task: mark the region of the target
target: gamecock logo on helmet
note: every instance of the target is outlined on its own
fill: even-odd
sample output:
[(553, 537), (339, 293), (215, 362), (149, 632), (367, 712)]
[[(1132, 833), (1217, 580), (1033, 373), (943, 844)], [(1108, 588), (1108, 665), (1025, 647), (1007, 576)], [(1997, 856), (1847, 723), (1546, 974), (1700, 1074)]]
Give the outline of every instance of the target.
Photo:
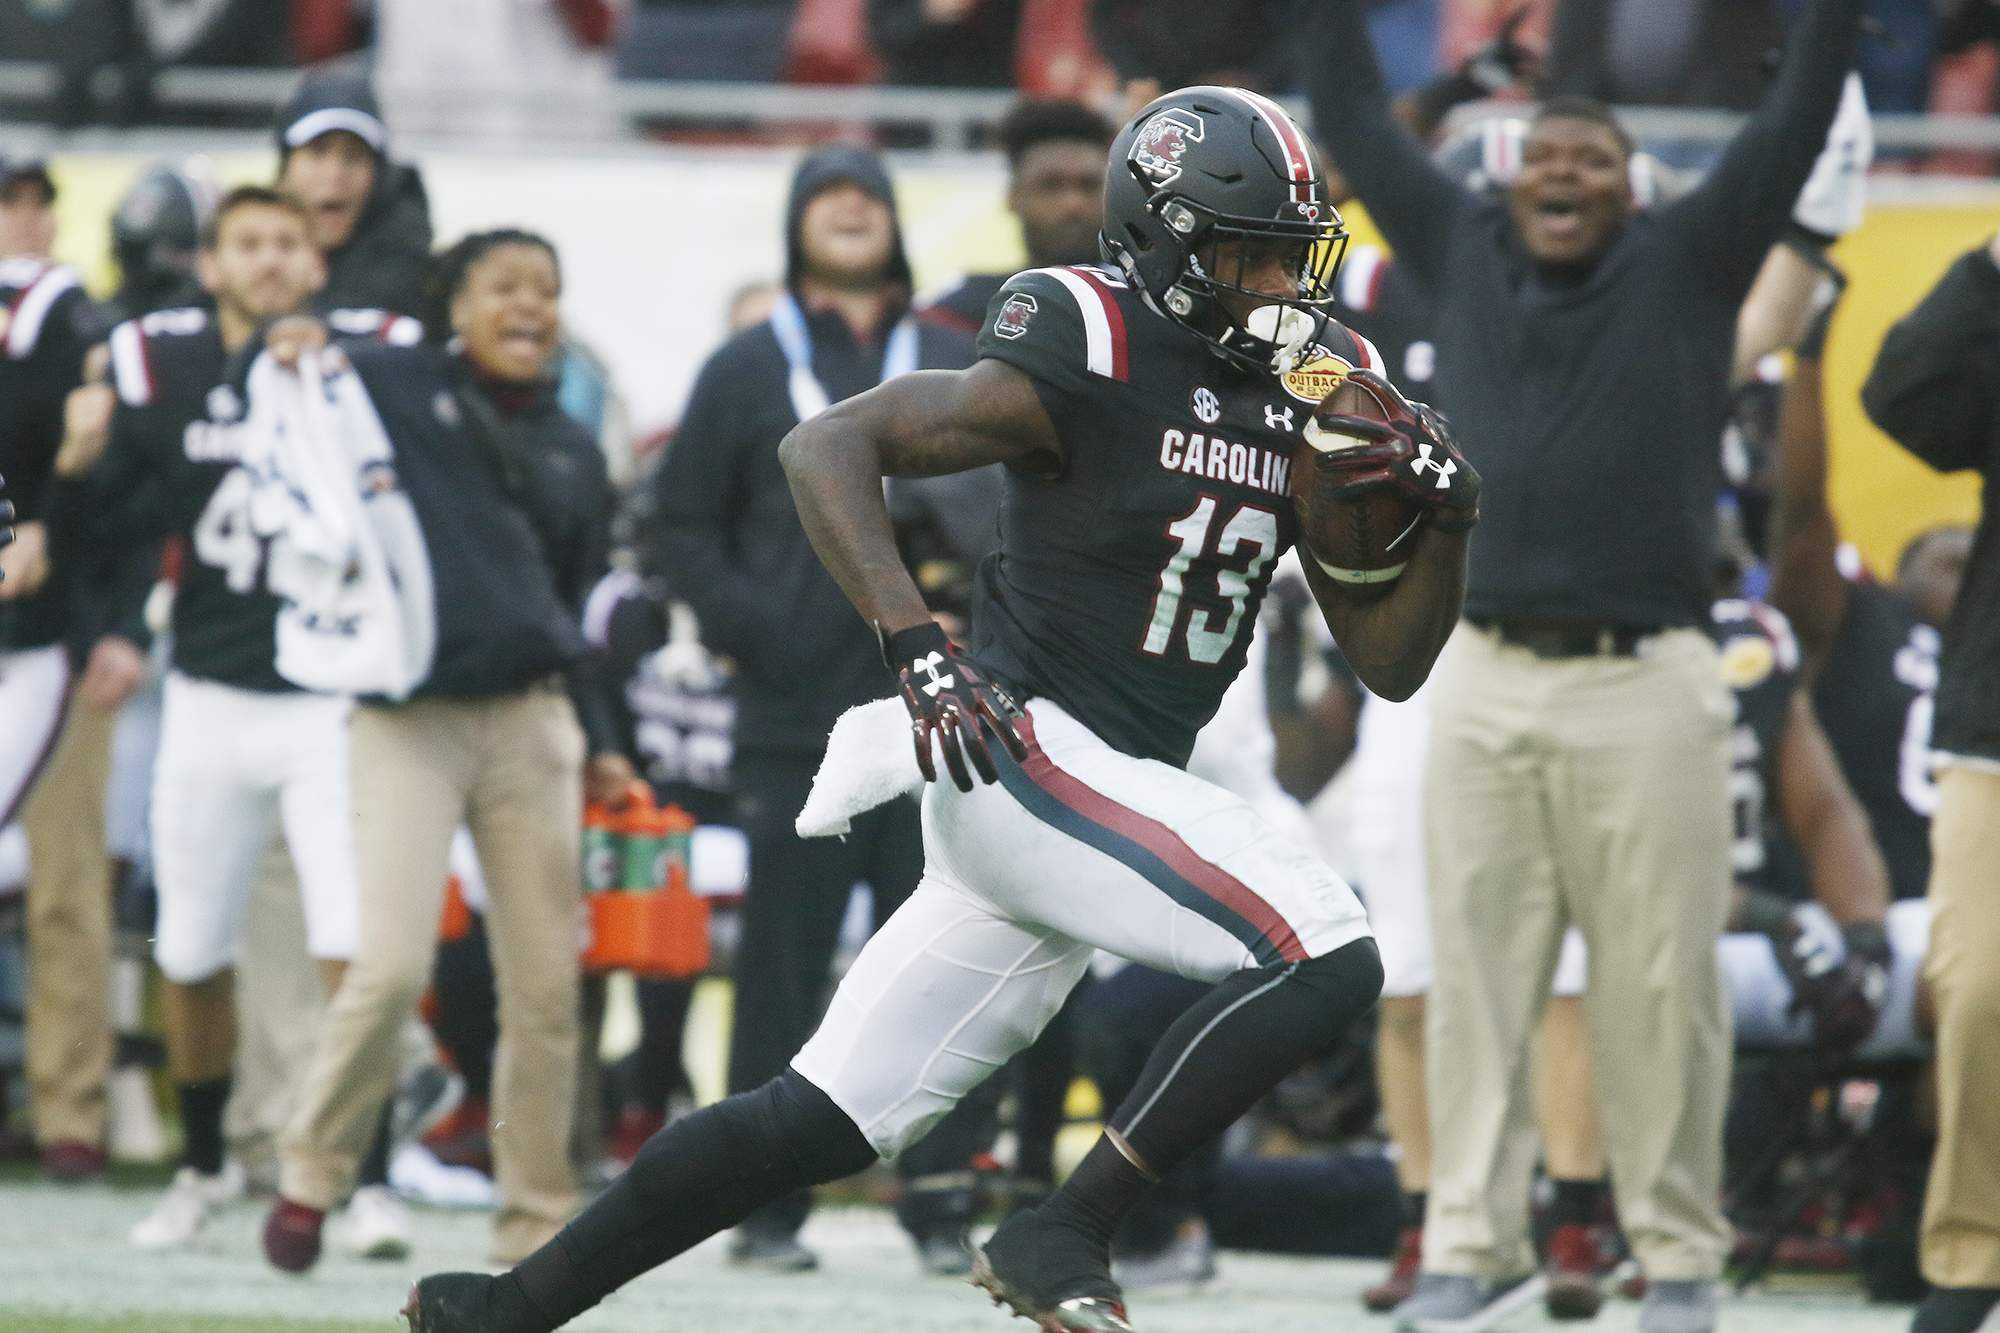
[(1169, 108), (1158, 113), (1139, 130), (1130, 153), (1130, 160), (1156, 187), (1170, 184), (1182, 174), (1183, 163), (1191, 144), (1200, 142), (1205, 137), (1202, 119), (1193, 112), (1177, 108)]
[(1033, 297), (1024, 292), (1011, 295), (994, 318), (994, 335), (1003, 339), (1017, 339), (1027, 332), (1031, 317), (1039, 307)]

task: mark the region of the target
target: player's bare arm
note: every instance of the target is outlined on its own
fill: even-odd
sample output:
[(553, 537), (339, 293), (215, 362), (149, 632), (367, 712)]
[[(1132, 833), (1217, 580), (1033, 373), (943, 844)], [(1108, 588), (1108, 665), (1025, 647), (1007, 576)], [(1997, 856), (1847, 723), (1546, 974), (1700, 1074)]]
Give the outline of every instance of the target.
[(995, 738), (1018, 761), (1027, 751), (1013, 724), (1014, 703), (992, 685), (935, 624), (897, 548), (882, 486), (884, 478), (945, 475), (999, 462), (1051, 469), (1062, 459), (1060, 442), (1030, 378), (998, 360), (983, 360), (967, 371), (926, 371), (907, 375), (844, 402), (792, 429), (779, 450), (803, 526), (819, 557), (853, 604), (877, 628), (886, 665), (898, 673), (899, 691), (910, 714), (918, 766), (927, 781), (937, 780), (934, 753), (942, 751), (951, 779), (962, 791), (999, 777), (988, 741)]
[(806, 531), (821, 560), (863, 616), (889, 635), (930, 620), (922, 595), (898, 553), (883, 491), (884, 478), (946, 475), (1000, 462), (1048, 470), (1061, 461), (1061, 444), (1030, 377), (1014, 367), (989, 358), (964, 371), (922, 371), (905, 376), (838, 404), (790, 431), (778, 451)]
[(1885, 918), (1891, 898), (1888, 871), (1866, 815), (1845, 777), (1804, 690), (1794, 694), (1779, 759), (1781, 811), (1786, 830), (1806, 860), (1815, 897), (1837, 923), (1880, 922)]
[[(1407, 399), (1381, 375), (1358, 369), (1319, 405), (1306, 438), (1309, 445), (1294, 481), (1305, 573), (1321, 612), (1353, 669), (1370, 691), (1390, 700), (1404, 700), (1421, 688), (1458, 619), (1465, 592), (1467, 537), (1478, 518), (1479, 478), (1440, 413)], [(1401, 534), (1388, 544), (1415, 543), (1398, 575), (1392, 567), (1371, 575), (1329, 564), (1320, 546), (1348, 532), (1349, 506), (1375, 506), (1383, 499)]]
[(1422, 686), (1457, 621), (1465, 593), (1467, 535), (1425, 527), (1416, 536), (1417, 546), (1404, 573), (1383, 593), (1342, 584), (1322, 572), (1310, 558), (1302, 562), (1316, 601), (1349, 664), (1372, 693), (1392, 701), (1406, 700)]
[(1820, 366), (1815, 358), (1800, 356), (1784, 387), (1779, 425), (1772, 522), (1770, 602), (1791, 620), (1803, 650), (1806, 680), (1815, 679), (1847, 613), (1850, 589), (1835, 560), (1840, 536), (1827, 497), (1827, 449)]

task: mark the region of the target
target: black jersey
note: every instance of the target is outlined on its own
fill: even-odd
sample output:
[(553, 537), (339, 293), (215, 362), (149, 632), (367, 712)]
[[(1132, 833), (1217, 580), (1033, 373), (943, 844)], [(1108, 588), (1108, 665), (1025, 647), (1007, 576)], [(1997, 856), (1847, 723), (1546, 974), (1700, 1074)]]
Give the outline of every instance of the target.
[(1800, 651), (1788, 620), (1778, 610), (1760, 603), (1728, 598), (1713, 605), (1710, 631), (1718, 647), (1721, 673), (1736, 703), (1736, 720), (1731, 736), (1732, 868), (1737, 882), (1790, 897), (1803, 896), (1804, 886), (1797, 859), (1777, 818), (1778, 762), (1800, 674)]
[[(256, 534), (251, 519), (252, 478), (241, 466), (240, 395), (226, 383), (229, 358), (213, 315), (202, 307), (155, 312), (119, 325), (110, 335), (112, 373), (119, 400), (105, 454), (94, 471), (93, 530), (108, 542), (135, 542), (177, 535), (186, 545), (172, 610), (172, 665), (181, 673), (245, 689), (270, 692), (294, 689), (275, 669), (275, 624), (282, 602), (267, 586), (269, 541)], [(378, 312), (339, 312), (328, 320), (344, 332), (367, 327), (404, 341), (413, 340), (419, 328), (409, 319), (394, 328)]]
[(1376, 347), (1390, 376), (1412, 397), (1425, 398), (1436, 367), (1431, 306), (1405, 268), (1395, 265), (1392, 254), (1378, 245), (1353, 245), (1343, 262), (1337, 287), (1335, 313), (1342, 323), (1367, 337)]
[(586, 641), (601, 654), (608, 678), (621, 683), (612, 711), (620, 733), (620, 749), (636, 762), (660, 801), (679, 804), (703, 824), (733, 822), (733, 761), (735, 702), (725, 662), (702, 648), (690, 612), (667, 605), (632, 572), (615, 568), (601, 579), (586, 600), (583, 619)]
[(1920, 622), (1906, 600), (1875, 584), (1857, 582), (1852, 588), (1846, 615), (1813, 688), (1813, 702), (1840, 766), (1868, 816), (1888, 867), (1892, 890), (1897, 899), (1924, 897), (1930, 872), (1929, 822), (1938, 802), (1930, 767), (1931, 731), (1941, 640), (1936, 628)]
[(979, 354), (1012, 363), (1034, 378), (1064, 447), (1060, 471), (1009, 468), (1002, 497), (1000, 547), (979, 568), (974, 655), (1025, 694), (1051, 697), (1110, 745), (1126, 753), (1182, 765), (1244, 659), (1273, 564), (1296, 538), (1288, 483), (1294, 443), (1316, 403), (1353, 366), (1381, 367), (1371, 345), (1334, 323), (1288, 376), (1234, 370), (1176, 324), (1153, 312), (1108, 269), (1073, 267), (1030, 270), (1011, 278), (995, 298), (979, 339)]
[(922, 305), (917, 312), (919, 319), (958, 331), (968, 337), (976, 337), (981, 331), (987, 309), (993, 297), (1007, 281), (1008, 274), (967, 275), (953, 286)]
[[(60, 502), (65, 489), (53, 476), (54, 459), (62, 438), (64, 404), (69, 391), (81, 382), (84, 354), (99, 332), (95, 313), (73, 269), (24, 256), (0, 261), (0, 470), (21, 522), (49, 521), (51, 547), (65, 543)], [(71, 562), (63, 551), (54, 551), (51, 576), (36, 593), (0, 602), (0, 650), (40, 647), (59, 641), (72, 628)]]

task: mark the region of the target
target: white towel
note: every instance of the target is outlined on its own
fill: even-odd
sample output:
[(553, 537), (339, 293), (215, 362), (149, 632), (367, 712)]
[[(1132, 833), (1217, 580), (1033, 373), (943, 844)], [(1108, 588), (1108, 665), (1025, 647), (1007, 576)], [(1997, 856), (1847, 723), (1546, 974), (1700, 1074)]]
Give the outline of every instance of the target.
[(248, 377), (245, 464), (258, 485), (252, 500), (253, 527), (271, 539), (268, 585), (286, 603), (277, 620), (276, 667), (290, 682), (311, 690), (405, 698), (427, 677), (435, 647), (434, 591), (425, 543), (412, 504), (395, 479), (393, 447), (360, 381), (337, 348), (303, 357), (296, 371), (284, 370), (267, 354), (259, 357)]
[(799, 837), (845, 836), (850, 830), (852, 818), (919, 789), (923, 781), (912, 742), (911, 719), (901, 700), (892, 697), (849, 708), (835, 723), (822, 761), (805, 804), (794, 824)]

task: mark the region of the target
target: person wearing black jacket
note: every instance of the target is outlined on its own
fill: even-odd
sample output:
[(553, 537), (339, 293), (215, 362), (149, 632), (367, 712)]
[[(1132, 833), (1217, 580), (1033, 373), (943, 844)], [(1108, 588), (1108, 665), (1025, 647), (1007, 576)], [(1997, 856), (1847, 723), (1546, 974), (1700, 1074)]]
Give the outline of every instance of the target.
[(1717, 1208), (1730, 1040), (1715, 950), (1728, 905), (1728, 699), (1705, 624), (1734, 322), (1827, 137), (1858, 42), (1862, 0), (1814, 0), (1769, 98), (1695, 190), (1642, 213), (1631, 197), (1629, 138), (1602, 104), (1571, 97), (1544, 104), (1527, 132), (1521, 172), (1504, 200), (1477, 197), (1441, 171), (1394, 119), (1356, 0), (1318, 4), (1309, 84), (1318, 134), (1436, 312), (1437, 403), (1459, 424), (1484, 480), (1482, 529), (1471, 547), (1464, 620), (1439, 664), (1425, 801), (1437, 969), (1428, 1018), (1434, 1159), (1422, 1280), (1398, 1317), (1411, 1327), (1474, 1316), (1508, 1301), (1533, 1266), (1525, 1199), (1533, 1147), (1525, 1056), (1566, 925), (1580, 926), (1591, 948), (1588, 1018), (1609, 1159), (1625, 1228), (1651, 1283), (1640, 1325), (1651, 1333), (1702, 1333), (1714, 1326), (1715, 1282), (1731, 1238)]
[(77, 537), (79, 489), (52, 473), (64, 431), (67, 396), (83, 381), (88, 350), (101, 336), (102, 324), (75, 271), (47, 258), (55, 237), (55, 184), (40, 161), (0, 160), (0, 466), (19, 512), (17, 541), (0, 552), (0, 745), (0, 826), (19, 818), (31, 847), (25, 918), (30, 977), (26, 1061), (34, 1128), (45, 1173), (63, 1181), (95, 1176), (105, 1164), (106, 1087), (114, 1046), (107, 1003), (112, 923), (104, 805), (113, 729), (118, 709), (144, 676), (143, 629), (114, 621), (122, 590), (153, 575), (146, 558), (109, 563)]
[[(772, 318), (730, 339), (704, 365), (672, 448), (654, 477), (657, 537), (648, 564), (669, 595), (694, 609), (707, 647), (734, 660), (737, 701), (735, 759), (738, 817), (751, 844), (751, 878), (737, 958), (729, 1085), (733, 1092), (753, 1088), (776, 1076), (812, 1031), (824, 1008), (832, 958), (851, 885), (869, 883), (879, 923), (915, 888), (922, 862), (917, 809), (903, 800), (860, 817), (846, 839), (799, 839), (793, 828), (832, 724), (845, 709), (894, 692), (873, 636), (812, 551), (778, 460), (776, 443), (800, 421), (898, 374), (924, 367), (962, 367), (973, 358), (961, 335), (910, 315), (910, 277), (888, 177), (878, 158), (863, 149), (836, 146), (807, 156), (793, 178), (786, 217), (786, 289)], [(738, 1229), (733, 1253), (739, 1261), (774, 1270), (809, 1269), (818, 1260), (795, 1239), (810, 1203), (800, 1194), (771, 1205)]]
[(432, 234), (427, 193), (417, 169), (390, 159), (388, 134), (372, 90), (365, 78), (327, 71), (309, 72), (276, 117), (275, 132), (280, 159), (277, 184), (307, 205), (315, 243), (325, 258), (328, 276), (315, 305), (320, 310), (371, 308), (418, 316)]
[(1912, 1326), (1916, 1333), (1971, 1333), (2000, 1301), (2000, 1091), (2000, 815), (2000, 523), (2000, 295), (2000, 238), (1961, 257), (1919, 305), (1888, 333), (1861, 396), (1869, 417), (1906, 448), (1939, 472), (1976, 470), (1982, 478), (1983, 518), (1977, 529), (1962, 588), (1945, 626), (1931, 745), (1939, 757), (1929, 890), (1934, 922), (1925, 971), (1935, 1002), (1938, 1139), (1924, 1212), (1921, 1249), (1924, 1276), (1935, 1285)]
[[(323, 1216), (347, 1191), (397, 1071), (397, 1032), (429, 982), (454, 830), (470, 827), (492, 900), (486, 921), (498, 975), (501, 1032), (494, 1082), (493, 1142), (499, 1197), (491, 1253), (502, 1262), (525, 1255), (553, 1235), (577, 1203), (569, 1156), (578, 1042), (579, 826), (585, 791), (616, 802), (635, 780), (587, 662), (579, 619), (582, 601), (604, 570), (609, 508), (605, 462), (584, 430), (557, 409), (549, 373), (558, 344), (560, 277), (555, 252), (541, 237), (506, 229), (470, 235), (443, 256), (437, 281), (454, 343), (403, 348), (368, 342), (342, 344), (393, 445), (396, 474), (416, 513), (434, 583), (436, 645), (428, 675), (406, 701), (360, 700), (348, 728), (361, 919), (357, 951), (333, 1000), (284, 1148), (279, 1198), (264, 1228), (264, 1252), (277, 1267), (300, 1272), (317, 1260)], [(324, 333), (320, 325), (294, 322), (273, 329), (272, 350), (282, 364)]]

